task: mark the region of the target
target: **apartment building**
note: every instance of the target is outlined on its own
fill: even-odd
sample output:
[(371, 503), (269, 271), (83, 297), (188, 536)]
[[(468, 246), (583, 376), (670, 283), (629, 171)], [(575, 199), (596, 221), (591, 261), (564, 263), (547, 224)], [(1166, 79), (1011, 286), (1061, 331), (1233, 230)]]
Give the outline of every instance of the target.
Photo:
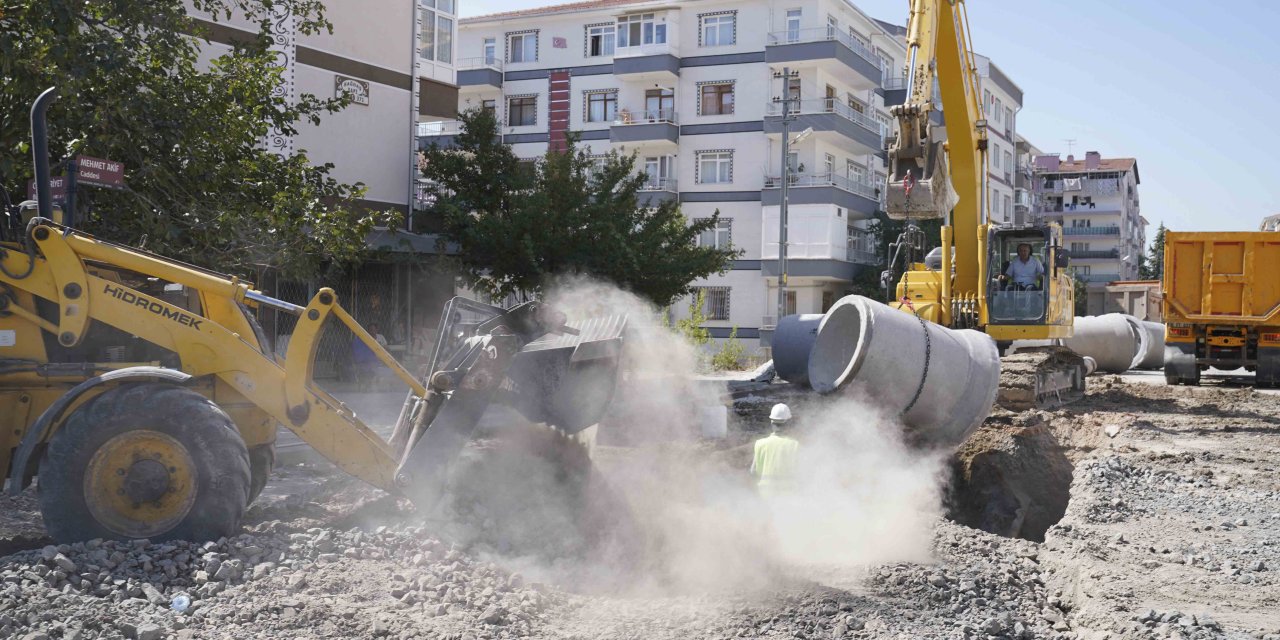
[[(292, 17), (284, 13), (273, 19), (275, 49), (284, 68), (281, 92), (291, 101), (306, 93), (326, 98), (345, 93), (352, 96), (352, 105), (337, 113), (323, 115), (320, 125), (300, 124), (297, 136), (269, 135), (267, 147), (284, 154), (303, 150), (314, 164), (334, 163), (333, 177), (346, 183), (362, 182), (368, 187), (363, 205), (378, 209), (396, 209), (407, 213), (415, 190), (416, 122), (455, 116), (457, 104), (454, 64), (456, 41), (456, 0), (398, 0), (378, 3), (376, 11), (358, 0), (325, 0), (325, 16), (333, 25), (332, 33), (300, 34)], [(223, 54), (236, 42), (255, 39), (259, 26), (239, 16), (211, 18), (189, 6), (188, 12), (207, 30), (211, 43), (203, 48), (204, 61)]]
[(1097, 289), (1112, 281), (1138, 279), (1139, 260), (1145, 246), (1146, 220), (1141, 216), (1138, 190), (1140, 179), (1137, 161), (1133, 158), (1102, 158), (1098, 152), (1088, 151), (1082, 161), (1069, 154), (1065, 161), (1055, 154), (1035, 157), (1033, 179), (1036, 215), (1045, 220), (1058, 222), (1063, 226), (1064, 240), (1070, 251), (1072, 267), (1076, 275), (1088, 283), (1090, 289)]
[[(802, 0), (798, 2), (690, 0), (598, 0), (463, 19), (458, 38), (459, 108), (482, 107), (497, 111), (504, 138), (520, 157), (537, 158), (573, 130), (595, 155), (615, 150), (637, 156), (637, 168), (648, 174), (648, 201), (677, 200), (690, 220), (721, 214), (720, 226), (700, 240), (710, 245), (731, 245), (744, 251), (728, 274), (696, 282), (706, 298), (707, 326), (714, 337), (754, 338), (776, 318), (784, 118), (792, 135), (812, 129), (790, 147), (787, 313), (819, 313), (844, 294), (858, 269), (878, 269), (866, 223), (881, 206), (885, 176), (884, 139), (891, 126), (884, 98), (884, 82), (901, 73), (906, 50), (902, 42), (845, 0)], [(420, 144), (449, 144), (458, 129), (455, 121), (421, 126)], [(785, 96), (796, 100), (786, 109), (777, 101)]]
[(1280, 231), (1280, 214), (1275, 214), (1264, 218), (1263, 219), (1259, 228), (1260, 231)]
[(1023, 103), (1023, 92), (990, 58), (975, 53), (975, 63), (978, 74), (984, 116), (987, 122), (988, 138), (988, 196), (990, 219), (993, 223), (1012, 224), (1016, 222), (1018, 160), (1016, 120)]
[(1045, 154), (1039, 148), (1015, 131), (1014, 217), (1012, 223), (1016, 225), (1033, 224), (1040, 222), (1033, 205), (1033, 199), (1034, 158)]

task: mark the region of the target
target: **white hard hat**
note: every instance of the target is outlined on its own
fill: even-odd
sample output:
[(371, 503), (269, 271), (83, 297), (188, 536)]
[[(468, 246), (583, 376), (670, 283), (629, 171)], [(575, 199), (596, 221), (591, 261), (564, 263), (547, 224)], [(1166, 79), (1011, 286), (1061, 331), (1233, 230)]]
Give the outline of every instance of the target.
[(782, 422), (789, 421), (792, 416), (790, 408), (785, 403), (778, 403), (773, 406), (770, 413), (770, 420), (776, 422)]

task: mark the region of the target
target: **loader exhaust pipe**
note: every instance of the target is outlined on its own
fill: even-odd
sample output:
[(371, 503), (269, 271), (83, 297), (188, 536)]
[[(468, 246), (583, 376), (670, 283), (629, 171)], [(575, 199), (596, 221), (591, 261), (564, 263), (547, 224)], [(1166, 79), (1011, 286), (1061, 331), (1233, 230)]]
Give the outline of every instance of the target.
[(989, 415), (999, 388), (1000, 360), (996, 344), (987, 334), (972, 330), (953, 330), (860, 296), (848, 296), (836, 302), (823, 318), (808, 357), (808, 383), (823, 394), (838, 391), (870, 398), (887, 409), (899, 413), (910, 441), (926, 447), (955, 447), (964, 441)]
[(51, 220), (53, 219), (50, 185), (50, 171), (48, 151), (47, 108), (57, 97), (57, 87), (49, 87), (33, 103), (30, 114), (33, 159), (39, 217)]

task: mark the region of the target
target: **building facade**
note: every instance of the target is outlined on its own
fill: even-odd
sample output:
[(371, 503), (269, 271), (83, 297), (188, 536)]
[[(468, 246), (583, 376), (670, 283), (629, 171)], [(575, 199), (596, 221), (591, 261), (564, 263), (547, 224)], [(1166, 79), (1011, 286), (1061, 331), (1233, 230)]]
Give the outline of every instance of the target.
[(1023, 92), (1000, 68), (987, 57), (975, 54), (975, 62), (978, 72), (983, 111), (987, 122), (988, 140), (988, 200), (991, 223), (1012, 224), (1017, 221), (1018, 136), (1015, 122), (1023, 104)]
[[(878, 269), (866, 223), (881, 206), (885, 180), (884, 141), (891, 128), (883, 89), (900, 75), (906, 53), (902, 41), (845, 0), (807, 0), (786, 4), (763, 0), (731, 2), (704, 1), (600, 0), (463, 19), (458, 38), (459, 108), (482, 107), (496, 110), (504, 139), (521, 158), (537, 158), (572, 130), (595, 155), (613, 150), (637, 156), (637, 169), (649, 175), (645, 195), (651, 202), (675, 199), (690, 220), (720, 214), (720, 226), (699, 239), (708, 245), (730, 245), (743, 251), (730, 272), (694, 283), (704, 295), (707, 326), (714, 337), (754, 338), (776, 321), (783, 128), (793, 135), (812, 129), (791, 147), (788, 205), (788, 313), (819, 313), (844, 294), (858, 269)], [(421, 125), (419, 144), (449, 144), (458, 129), (455, 120)], [(785, 97), (795, 99), (787, 109), (778, 100)], [(686, 314), (687, 301), (672, 312)]]
[[(352, 104), (341, 111), (323, 116), (319, 125), (300, 123), (297, 136), (270, 136), (265, 144), (279, 153), (304, 152), (314, 164), (333, 163), (333, 178), (348, 183), (362, 182), (368, 189), (361, 204), (370, 208), (409, 211), (415, 181), (416, 131), (417, 121), (453, 117), (457, 104), (454, 64), (456, 43), (456, 0), (398, 0), (379, 3), (376, 11), (358, 0), (326, 0), (325, 16), (333, 25), (332, 33), (301, 34), (291, 16), (282, 13), (272, 21), (274, 46), (283, 67), (282, 95), (293, 101), (305, 93), (328, 98), (345, 93), (352, 95)], [(227, 52), (234, 42), (255, 40), (259, 26), (239, 16), (213, 18), (190, 7), (188, 11), (206, 31), (210, 41), (201, 52), (205, 61)]]
[(1137, 162), (1134, 158), (1102, 158), (1098, 152), (1088, 151), (1082, 161), (1069, 154), (1065, 161), (1055, 154), (1035, 157), (1032, 182), (1035, 196), (1035, 214), (1044, 220), (1058, 222), (1063, 226), (1064, 242), (1069, 250), (1074, 273), (1092, 289), (1098, 289), (1113, 281), (1138, 280), (1139, 262), (1144, 250), (1147, 221), (1141, 216), (1138, 190), (1140, 179)]

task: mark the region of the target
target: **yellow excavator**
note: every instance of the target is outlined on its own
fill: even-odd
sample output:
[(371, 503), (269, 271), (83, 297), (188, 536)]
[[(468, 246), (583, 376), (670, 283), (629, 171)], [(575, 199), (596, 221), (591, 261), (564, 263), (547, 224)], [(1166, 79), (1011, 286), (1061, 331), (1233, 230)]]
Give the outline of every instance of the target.
[[(50, 88), (32, 107), (32, 138), (38, 199), (6, 211), (0, 239), (0, 467), (14, 496), (38, 478), (39, 502), (48, 534), (62, 542), (97, 538), (210, 539), (233, 535), (247, 506), (264, 487), (271, 469), (278, 425), (283, 425), (347, 473), (430, 510), (447, 488), (449, 463), (464, 446), (490, 403), (510, 404), (529, 419), (572, 434), (596, 422), (612, 401), (626, 317), (617, 315), (570, 324), (564, 314), (534, 301), (505, 309), (456, 297), (445, 307), (430, 365), (419, 376), (408, 372), (343, 308), (332, 289), (322, 287), (304, 307), (265, 296), (246, 281), (87, 235), (51, 205), (45, 110), (57, 94)], [(313, 380), (313, 370), (322, 333), (333, 322), (344, 326), (411, 390), (389, 440), (383, 438)], [(277, 359), (253, 316), (259, 307), (298, 316), (285, 356)]]
[[(889, 146), (889, 178), (886, 212), (891, 219), (908, 221), (907, 229), (893, 245), (894, 254), (885, 281), (891, 284), (901, 263), (893, 306), (947, 327), (980, 329), (991, 336), (1002, 348), (1015, 340), (1048, 340), (1071, 337), (1074, 317), (1074, 281), (1066, 271), (1068, 256), (1062, 245), (1062, 230), (1058, 224), (998, 225), (990, 223), (987, 181), (988, 143), (987, 123), (981, 110), (977, 68), (971, 46), (964, 0), (911, 0), (907, 31), (906, 92), (904, 102), (891, 108), (900, 130)], [(1084, 396), (1084, 360), (1065, 348), (1046, 346), (1003, 357), (999, 402), (1009, 408), (1049, 407)], [(915, 221), (942, 218), (940, 246), (921, 263), (924, 235)], [(935, 83), (940, 94), (946, 128), (932, 122)], [(1032, 280), (1011, 277), (1015, 260), (1029, 273), (1042, 272)]]

